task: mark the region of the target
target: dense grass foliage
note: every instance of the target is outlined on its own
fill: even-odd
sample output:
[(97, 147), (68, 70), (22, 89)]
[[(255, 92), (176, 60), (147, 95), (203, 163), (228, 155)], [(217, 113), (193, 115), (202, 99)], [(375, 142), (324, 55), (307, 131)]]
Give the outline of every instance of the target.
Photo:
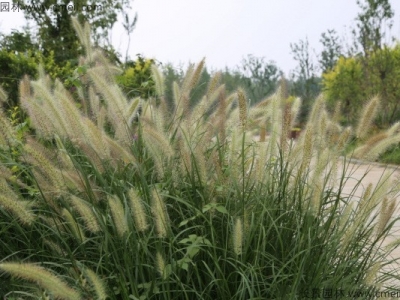
[[(387, 173), (375, 187), (369, 186), (359, 201), (344, 192), (348, 163), (341, 158), (353, 133), (352, 128), (343, 128), (325, 111), (325, 99), (321, 96), (316, 100), (308, 122), (299, 138), (294, 143), (288, 137), (300, 108), (300, 99), (288, 99), (283, 85), (274, 95), (250, 108), (243, 90), (227, 95), (217, 73), (211, 80), (205, 94), (196, 105), (190, 105), (190, 98), (202, 72), (204, 61), (189, 68), (182, 83), (173, 83), (173, 99), (166, 100), (162, 73), (153, 65), (152, 70), (157, 93), (156, 99), (127, 99), (113, 80), (117, 69), (108, 63), (104, 56), (90, 45), (88, 26), (82, 27), (74, 20), (78, 35), (86, 50), (86, 57), (81, 59), (84, 71), (77, 92), (81, 100), (79, 106), (59, 81), (52, 81), (41, 70), (39, 80), (23, 79), (20, 86), (21, 106), (29, 116), (35, 135), (19, 134), (18, 127), (0, 113), (0, 146), (1, 150), (0, 183), (0, 294), (8, 299), (194, 299), (302, 299), (315, 289), (329, 288), (370, 291), (397, 287), (387, 281), (397, 274), (385, 271), (391, 262), (387, 256), (395, 246), (382, 244), (395, 221), (392, 217), (396, 204), (394, 198), (398, 191), (397, 182), (391, 182)], [(369, 121), (361, 117), (362, 126), (353, 132), (362, 140), (368, 130)], [(369, 105), (363, 115), (373, 119)], [(258, 142), (253, 135), (262, 133)], [(172, 111), (165, 103), (174, 103)]]

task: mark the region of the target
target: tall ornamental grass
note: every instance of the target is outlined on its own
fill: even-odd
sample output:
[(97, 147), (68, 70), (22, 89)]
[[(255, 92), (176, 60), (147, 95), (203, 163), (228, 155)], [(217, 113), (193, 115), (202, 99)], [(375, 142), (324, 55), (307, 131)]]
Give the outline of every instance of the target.
[[(77, 102), (58, 80), (52, 82), (42, 69), (38, 80), (22, 79), (20, 86), (20, 104), (29, 118), (31, 133), (20, 137), (4, 112), (0, 112), (0, 295), (12, 299), (303, 299), (322, 289), (367, 293), (398, 288), (398, 275), (391, 270), (392, 263), (389, 254), (397, 244), (384, 242), (396, 220), (393, 215), (397, 205), (394, 199), (398, 191), (398, 182), (392, 182), (387, 173), (376, 185), (367, 187), (360, 200), (354, 195), (357, 184), (350, 194), (343, 192), (350, 164), (343, 155), (352, 136), (364, 138), (367, 143), (356, 151), (361, 158), (376, 155), (379, 149), (366, 136), (373, 116), (368, 105), (357, 129), (342, 128), (326, 110), (324, 96), (317, 98), (301, 136), (294, 142), (288, 138), (301, 105), (301, 99), (288, 100), (284, 84), (273, 96), (251, 107), (242, 89), (228, 96), (217, 72), (210, 81), (207, 91), (198, 103), (192, 103), (191, 96), (195, 90), (204, 66), (204, 61), (189, 67), (182, 82), (173, 84), (173, 100), (167, 102), (162, 72), (154, 66), (153, 73), (157, 94), (155, 99), (127, 99), (112, 78), (121, 71), (109, 64), (103, 53), (91, 47), (89, 25), (82, 26), (72, 19), (86, 54), (79, 62), (86, 71), (81, 77), (82, 86), (77, 89)], [(400, 136), (394, 128), (381, 141), (391, 137), (394, 144)], [(4, 102), (7, 95), (0, 93)]]

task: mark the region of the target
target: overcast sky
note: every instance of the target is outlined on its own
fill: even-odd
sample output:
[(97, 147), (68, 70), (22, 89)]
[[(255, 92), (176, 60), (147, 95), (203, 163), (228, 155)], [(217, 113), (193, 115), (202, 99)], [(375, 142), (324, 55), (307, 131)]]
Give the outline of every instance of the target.
[[(155, 58), (162, 62), (171, 62), (175, 64), (191, 62), (197, 62), (206, 56), (206, 64), (211, 68), (235, 67), (248, 53), (268, 60), (272, 60), (288, 75), (289, 71), (295, 68), (296, 64), (290, 52), (290, 43), (295, 43), (302, 39), (308, 38), (310, 45), (318, 53), (322, 49), (319, 41), (321, 34), (329, 29), (335, 29), (344, 38), (350, 41), (350, 28), (355, 26), (354, 19), (359, 11), (356, 0), (203, 0), (135, 0), (132, 4), (132, 13), (137, 12), (138, 16), (137, 26), (131, 36), (130, 55), (133, 59), (138, 52), (147, 57)], [(8, 32), (13, 28), (19, 28), (26, 23), (21, 12), (0, 12), (0, 32)], [(112, 36), (113, 44), (124, 57), (127, 47), (127, 37), (121, 25), (115, 25)], [(395, 12), (395, 23), (390, 34), (400, 38), (400, 0), (391, 0), (391, 4)]]

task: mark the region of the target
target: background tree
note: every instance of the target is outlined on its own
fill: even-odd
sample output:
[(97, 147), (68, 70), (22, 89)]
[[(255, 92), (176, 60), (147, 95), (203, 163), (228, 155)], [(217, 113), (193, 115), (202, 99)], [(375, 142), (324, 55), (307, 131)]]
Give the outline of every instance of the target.
[(314, 99), (321, 91), (320, 84), (321, 79), (317, 77), (316, 72), (317, 67), (314, 62), (308, 40), (308, 38), (301, 40), (298, 43), (290, 44), (291, 52), (295, 61), (297, 60), (298, 66), (290, 76), (289, 92), (303, 99), (303, 103), (299, 118), (301, 122), (304, 122)]
[(281, 72), (276, 65), (274, 61), (266, 61), (264, 57), (257, 57), (251, 54), (242, 59), (241, 65), (239, 69), (241, 74), (243, 75), (241, 79), (242, 85), (247, 92), (247, 94), (250, 99), (252, 104), (256, 103), (260, 101), (267, 96), (271, 94), (276, 90), (278, 82)]
[[(120, 0), (116, 1), (104, 0), (100, 0), (95, 2), (84, 0), (79, 0), (72, 2), (68, 0), (22, 1), (13, 0), (13, 3), (20, 5), (24, 12), (25, 18), (34, 22), (38, 30), (40, 48), (46, 56), (50, 51), (54, 51), (55, 58), (58, 62), (77, 59), (82, 51), (76, 35), (71, 23), (70, 16), (77, 16), (80, 22), (88, 21), (91, 25), (93, 32), (93, 37), (96, 45), (101, 46), (113, 52), (108, 36), (109, 32), (117, 21), (118, 14), (131, 8), (129, 0)], [(38, 9), (29, 9), (29, 5), (34, 5)]]
[(323, 46), (319, 59), (319, 64), (323, 74), (327, 72), (331, 70), (335, 65), (337, 61), (342, 54), (342, 46), (339, 41), (339, 36), (335, 30), (329, 30), (325, 33), (322, 33), (320, 41)]
[(349, 123), (356, 120), (355, 118), (366, 96), (363, 90), (363, 72), (362, 65), (358, 59), (351, 57), (350, 58), (340, 57), (337, 63), (332, 70), (323, 74), (323, 79), (324, 91), (328, 99), (328, 103), (333, 110), (339, 100), (342, 104), (342, 113), (343, 119), (340, 121)]
[(343, 101), (343, 112), (348, 122), (351, 122), (365, 102), (372, 96), (377, 95), (381, 97), (381, 106), (376, 123), (377, 126), (385, 127), (400, 118), (400, 111), (398, 103), (400, 98), (400, 93), (398, 93), (400, 76), (398, 71), (400, 66), (400, 51), (399, 46), (392, 48), (388, 46), (386, 31), (392, 28), (394, 13), (388, 0), (358, 0), (357, 3), (362, 11), (356, 16), (357, 28), (353, 30), (355, 48), (361, 49), (361, 52), (357, 52), (349, 56), (338, 61), (334, 68), (324, 74), (324, 80), (323, 85), (331, 103), (339, 100)]
[(131, 39), (131, 35), (136, 25), (137, 21), (137, 15), (136, 13), (132, 20), (131, 21), (128, 13), (124, 13), (124, 16), (123, 27), (127, 33), (128, 37), (128, 43), (126, 51), (125, 60), (125, 64), (128, 60), (128, 56), (130, 45)]
[(368, 57), (370, 53), (382, 48), (382, 44), (385, 37), (385, 30), (391, 28), (393, 24), (394, 11), (392, 9), (389, 0), (357, 0), (357, 3), (361, 9), (361, 11), (356, 18), (358, 33), (358, 41), (362, 47), (364, 56)]

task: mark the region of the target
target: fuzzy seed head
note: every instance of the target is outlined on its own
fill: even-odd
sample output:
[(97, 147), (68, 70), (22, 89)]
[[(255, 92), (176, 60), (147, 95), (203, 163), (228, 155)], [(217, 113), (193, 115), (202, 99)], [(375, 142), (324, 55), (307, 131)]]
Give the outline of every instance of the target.
[(156, 268), (159, 274), (164, 278), (165, 278), (167, 274), (166, 273), (166, 266), (165, 261), (162, 254), (158, 251), (157, 250), (156, 257)]
[(162, 198), (156, 190), (152, 190), (151, 207), (152, 214), (155, 221), (155, 226), (156, 232), (159, 238), (163, 238), (167, 237), (167, 229), (169, 226), (169, 220), (165, 204)]
[(86, 276), (91, 284), (96, 295), (96, 299), (103, 300), (105, 300), (107, 298), (107, 294), (105, 284), (103, 280), (93, 271), (91, 269), (85, 268), (84, 272)]
[(128, 227), (127, 222), (125, 217), (125, 213), (123, 205), (118, 197), (114, 195), (110, 196), (108, 196), (108, 201), (111, 212), (118, 236), (122, 238), (124, 234), (128, 232)]
[(1, 270), (9, 274), (34, 283), (43, 288), (53, 295), (56, 298), (60, 299), (75, 300), (82, 299), (81, 295), (75, 290), (70, 287), (63, 281), (57, 276), (51, 272), (37, 265), (25, 263), (13, 263), (4, 263), (0, 264), (0, 270)]
[(130, 189), (128, 193), (132, 215), (135, 222), (136, 227), (139, 232), (143, 232), (147, 230), (148, 226), (145, 209), (144, 208), (142, 200), (141, 200), (137, 191), (133, 189)]
[(93, 233), (96, 233), (100, 231), (100, 227), (98, 223), (97, 219), (94, 213), (87, 203), (86, 203), (81, 199), (75, 196), (71, 196), (71, 198), (70, 199), (74, 208), (79, 214), (82, 218), (88, 230)]
[(356, 137), (360, 139), (362, 139), (367, 136), (368, 132), (368, 131), (377, 112), (379, 104), (379, 99), (376, 95), (376, 97), (373, 97), (365, 107), (365, 108), (362, 112), (360, 121), (356, 131)]
[(243, 227), (242, 222), (240, 218), (237, 218), (234, 225), (233, 230), (232, 236), (233, 240), (233, 248), (234, 252), (236, 255), (240, 255), (242, 254), (243, 240)]
[(239, 89), (237, 92), (238, 99), (239, 113), (239, 117), (240, 123), (243, 129), (245, 128), (247, 121), (247, 103), (245, 93), (243, 89)]

